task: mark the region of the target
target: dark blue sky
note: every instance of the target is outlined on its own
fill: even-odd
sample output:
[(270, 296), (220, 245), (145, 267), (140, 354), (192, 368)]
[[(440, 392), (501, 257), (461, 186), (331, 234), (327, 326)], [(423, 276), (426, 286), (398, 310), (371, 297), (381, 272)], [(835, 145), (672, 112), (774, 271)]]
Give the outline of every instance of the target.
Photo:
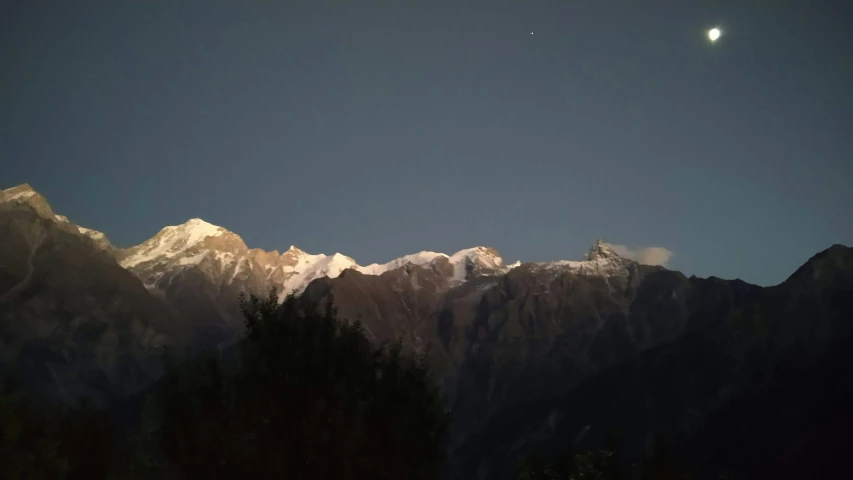
[[(450, 252), (482, 243), (497, 248), (508, 262), (579, 258), (596, 238), (631, 246), (663, 246), (676, 253), (669, 266), (700, 276), (714, 275), (766, 284), (778, 283), (814, 253), (835, 243), (853, 244), (853, 43), (849, 2), (717, 2), (361, 1), (200, 1), (124, 2), (5, 2), (0, 19), (0, 187), (29, 182), (61, 212), (83, 225), (104, 231), (120, 247), (142, 242), (167, 225), (199, 217), (239, 233), (251, 247), (286, 249), (291, 243), (311, 252), (342, 252), (365, 264), (425, 249)], [(704, 31), (719, 24), (725, 35), (713, 46)]]

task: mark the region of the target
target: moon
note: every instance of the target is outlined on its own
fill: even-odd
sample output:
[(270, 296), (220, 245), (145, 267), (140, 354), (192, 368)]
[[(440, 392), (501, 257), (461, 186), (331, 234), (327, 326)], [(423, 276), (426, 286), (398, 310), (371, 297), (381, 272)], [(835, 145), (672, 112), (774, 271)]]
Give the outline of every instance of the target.
[(721, 33), (720, 29), (715, 27), (715, 28), (710, 29), (707, 33), (709, 39), (712, 43), (717, 41), (721, 35)]

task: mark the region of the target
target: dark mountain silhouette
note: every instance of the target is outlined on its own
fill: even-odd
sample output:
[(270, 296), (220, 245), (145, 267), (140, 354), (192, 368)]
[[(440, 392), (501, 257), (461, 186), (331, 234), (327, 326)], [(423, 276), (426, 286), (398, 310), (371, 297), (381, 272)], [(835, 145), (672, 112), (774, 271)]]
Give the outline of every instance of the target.
[(399, 334), (411, 336), (411, 345), (428, 342), (435, 344), (435, 368), (442, 373), (454, 405), (453, 472), (460, 478), (510, 478), (514, 461), (539, 449), (556, 452), (573, 443), (578, 449), (601, 446), (612, 429), (619, 429), (624, 458), (639, 458), (656, 431), (673, 438), (691, 461), (709, 470), (754, 471), (770, 464), (790, 444), (810, 431), (796, 422), (817, 427), (848, 413), (853, 385), (849, 358), (853, 327), (853, 249), (836, 245), (812, 258), (780, 286), (763, 288), (735, 280), (687, 278), (679, 273), (625, 262), (623, 275), (599, 276), (522, 266), (499, 278), (484, 278), (455, 289), (430, 288), (436, 276), (423, 267), (372, 278), (354, 273), (315, 282), (306, 291), (301, 301), (318, 303), (332, 294), (342, 316), (361, 320), (380, 340)]
[[(26, 185), (3, 191), (0, 197), (0, 368), (5, 379), (17, 378), (24, 388), (45, 401), (75, 402), (81, 395), (92, 395), (100, 403), (135, 395), (132, 405), (142, 405), (140, 392), (160, 375), (159, 350), (163, 345), (226, 348), (239, 339), (243, 325), (236, 294), (265, 292), (270, 286), (297, 286), (297, 308), (320, 313), (333, 298), (339, 320), (362, 322), (364, 337), (376, 344), (401, 339), (404, 355), (420, 355), (431, 345), (430, 365), (452, 409), (446, 478), (510, 478), (516, 461), (535, 452), (599, 449), (618, 431), (620, 458), (629, 463), (645, 453), (656, 436), (671, 439), (679, 458), (704, 472), (733, 471), (755, 476), (789, 473), (849, 438), (832, 425), (850, 420), (853, 388), (853, 249), (838, 244), (814, 256), (780, 285), (764, 288), (736, 280), (702, 279), (624, 259), (599, 240), (581, 262), (562, 261), (506, 266), (495, 250), (479, 247), (449, 256), (426, 251), (381, 265), (362, 267), (344, 255), (310, 255), (293, 247), (283, 254), (248, 249), (235, 234), (197, 219), (165, 230), (142, 245), (125, 250), (113, 247), (102, 233), (78, 226), (53, 211), (44, 198)], [(831, 466), (826, 462), (822, 478), (832, 478)]]
[(189, 335), (170, 307), (149, 293), (131, 273), (120, 267), (112, 257), (86, 236), (75, 232), (63, 224), (43, 217), (27, 205), (0, 203), (0, 339), (0, 365), (4, 380), (17, 382), (37, 398), (49, 401), (76, 402), (82, 395), (90, 395), (102, 405), (110, 398), (122, 397), (144, 388), (161, 374), (157, 349), (168, 343), (179, 341)]

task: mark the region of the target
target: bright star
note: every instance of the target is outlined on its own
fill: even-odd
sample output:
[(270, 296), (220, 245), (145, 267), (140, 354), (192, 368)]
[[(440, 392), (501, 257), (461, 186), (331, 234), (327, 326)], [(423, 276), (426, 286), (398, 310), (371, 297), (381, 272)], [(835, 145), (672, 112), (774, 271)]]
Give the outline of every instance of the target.
[(713, 28), (708, 31), (708, 37), (712, 43), (717, 41), (716, 40), (721, 36), (721, 32), (719, 28)]

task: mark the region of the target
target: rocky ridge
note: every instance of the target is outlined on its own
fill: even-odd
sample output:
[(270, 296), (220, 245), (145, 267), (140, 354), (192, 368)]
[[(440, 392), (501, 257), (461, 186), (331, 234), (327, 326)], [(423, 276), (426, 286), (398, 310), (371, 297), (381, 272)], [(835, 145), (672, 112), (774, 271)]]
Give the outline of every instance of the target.
[(14, 381), (40, 401), (76, 403), (82, 395), (87, 395), (103, 406), (111, 399), (126, 397), (146, 387), (160, 375), (159, 348), (169, 344), (186, 342), (189, 336), (172, 308), (146, 291), (135, 276), (118, 265), (115, 259), (69, 223), (54, 217), (48, 205), (33, 194), (15, 195), (14, 190), (0, 206), (0, 354), (0, 379)]
[(46, 198), (32, 188), (29, 184), (25, 183), (5, 190), (0, 191), (0, 203), (8, 202), (23, 205), (27, 205), (33, 209), (37, 214), (43, 218), (55, 221), (63, 228), (67, 231), (81, 234), (89, 238), (100, 248), (110, 252), (114, 252), (115, 248), (111, 243), (104, 233), (95, 230), (82, 227), (70, 221), (67, 217), (55, 213)]
[(256, 283), (276, 287), (285, 295), (289, 293), (301, 293), (311, 281), (323, 277), (335, 278), (345, 270), (350, 269), (369, 275), (379, 275), (396, 269), (417, 266), (447, 264), (445, 272), (451, 285), (459, 285), (473, 276), (503, 274), (519, 264), (506, 266), (496, 250), (485, 247), (477, 247), (463, 250), (451, 255), (432, 252), (422, 252), (402, 257), (383, 264), (359, 265), (354, 259), (336, 252), (332, 255), (310, 254), (294, 246), (282, 253), (248, 248), (241, 238), (234, 233), (199, 219), (192, 219), (182, 225), (166, 227), (151, 239), (137, 246), (122, 250), (118, 255), (121, 265), (138, 275), (148, 287), (162, 289), (184, 270), (197, 269), (206, 271), (212, 280), (221, 285), (244, 282), (248, 277), (255, 277)]
[[(284, 295), (291, 293), (301, 293), (312, 281), (323, 277), (334, 278), (349, 269), (368, 275), (379, 275), (402, 268), (425, 267), (437, 269), (448, 280), (447, 288), (456, 287), (475, 277), (503, 275), (522, 263), (506, 265), (497, 250), (482, 246), (462, 250), (450, 255), (426, 251), (404, 256), (382, 264), (359, 265), (354, 259), (338, 253), (332, 255), (310, 254), (294, 246), (282, 253), (249, 248), (237, 234), (198, 218), (192, 219), (181, 225), (165, 227), (150, 239), (138, 245), (124, 249), (114, 247), (104, 233), (77, 225), (64, 216), (55, 213), (45, 198), (26, 183), (3, 191), (0, 200), (30, 205), (41, 217), (53, 220), (70, 231), (88, 237), (100, 248), (112, 254), (122, 266), (135, 274), (151, 290), (165, 291), (189, 271), (200, 272), (219, 288), (237, 287), (253, 293), (262, 292), (274, 286)], [(599, 240), (591, 249), (585, 261), (557, 261), (526, 265), (531, 269), (546, 271), (572, 271), (588, 275), (617, 275), (633, 262), (620, 257)]]
[(235, 233), (196, 218), (179, 225), (165, 227), (150, 239), (138, 245), (124, 249), (114, 247), (102, 232), (77, 225), (64, 216), (55, 213), (45, 198), (26, 183), (3, 191), (0, 201), (30, 206), (40, 217), (54, 221), (59, 228), (89, 239), (99, 248), (113, 256), (120, 265), (137, 276), (151, 293), (168, 302), (196, 332), (198, 344), (226, 345), (236, 340), (243, 328), (237, 301), (238, 293), (264, 294), (272, 287), (278, 288), (282, 299), (289, 293), (301, 294), (312, 281), (323, 278), (334, 278), (349, 270), (375, 276), (396, 270), (427, 266), (438, 272), (446, 279), (446, 289), (458, 286), (476, 277), (502, 275), (518, 265), (506, 265), (496, 250), (486, 247), (478, 247), (462, 250), (451, 255), (432, 252), (422, 252), (398, 258), (383, 264), (359, 265), (354, 259), (338, 253), (331, 255), (308, 253), (292, 245), (283, 253), (251, 248)]

